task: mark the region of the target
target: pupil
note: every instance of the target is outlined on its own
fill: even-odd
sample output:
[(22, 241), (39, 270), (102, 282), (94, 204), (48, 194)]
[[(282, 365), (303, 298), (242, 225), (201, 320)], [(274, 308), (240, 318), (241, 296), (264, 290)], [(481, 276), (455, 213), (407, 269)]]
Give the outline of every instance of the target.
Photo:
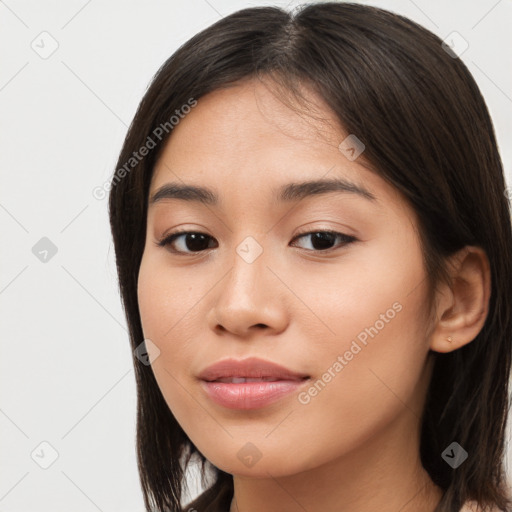
[(204, 249), (202, 245), (206, 239), (206, 235), (196, 233), (192, 233), (187, 235), (186, 244), (188, 249), (192, 251), (200, 251)]
[(313, 240), (312, 244), (315, 249), (327, 249), (331, 247), (336, 234), (332, 233), (318, 232), (312, 235)]

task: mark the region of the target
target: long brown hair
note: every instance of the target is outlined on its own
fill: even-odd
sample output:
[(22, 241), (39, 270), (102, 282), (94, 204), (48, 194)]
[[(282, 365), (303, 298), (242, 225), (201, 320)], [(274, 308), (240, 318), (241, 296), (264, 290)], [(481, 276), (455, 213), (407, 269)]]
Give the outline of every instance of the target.
[[(436, 512), (454, 512), (472, 498), (482, 506), (494, 506), (505, 512), (511, 503), (507, 494), (504, 467), (505, 430), (509, 404), (508, 387), (511, 359), (512, 230), (502, 165), (489, 112), (474, 79), (462, 61), (445, 50), (439, 37), (406, 18), (378, 8), (348, 3), (324, 2), (304, 6), (293, 13), (274, 7), (247, 8), (227, 16), (185, 42), (158, 70), (140, 104), (128, 132), (120, 154), (109, 197), (109, 211), (121, 294), (133, 350), (143, 341), (137, 295), (137, 278), (145, 243), (148, 192), (154, 165), (167, 139), (172, 135), (171, 117), (192, 99), (197, 102), (207, 93), (251, 77), (270, 77), (283, 94), (300, 95), (300, 83), (315, 89), (349, 133), (353, 133), (365, 143), (364, 161), (402, 193), (417, 213), (431, 291), (445, 275), (444, 258), (466, 245), (478, 245), (486, 251), (491, 267), (492, 287), (488, 316), (481, 332), (472, 342), (454, 352), (437, 354), (422, 421), (421, 459), (432, 480), (445, 491)], [(209, 465), (183, 431), (164, 400), (151, 369), (133, 357), (138, 393), (137, 422), (137, 447), (140, 478), (147, 510), (180, 511), (186, 465), (193, 454)], [(455, 470), (446, 463), (440, 455), (455, 440), (470, 453), (468, 459)], [(213, 494), (223, 486), (232, 486), (232, 476), (210, 466), (214, 476)], [(135, 163), (129, 159), (151, 139), (155, 148)]]

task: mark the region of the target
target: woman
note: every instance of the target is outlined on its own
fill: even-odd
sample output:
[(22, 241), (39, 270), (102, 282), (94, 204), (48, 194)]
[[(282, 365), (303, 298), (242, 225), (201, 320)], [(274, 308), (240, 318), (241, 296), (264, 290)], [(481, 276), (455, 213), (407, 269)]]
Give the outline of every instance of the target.
[[(245, 9), (224, 18), (188, 41), (161, 67), (142, 100), (125, 141), (112, 182), (109, 207), (121, 291), (134, 351), (138, 393), (137, 444), (140, 476), (147, 510), (247, 512), (266, 511), (431, 511), (510, 510), (503, 463), (511, 345), (512, 233), (503, 170), (486, 104), (467, 68), (436, 36), (407, 19), (374, 7), (335, 2), (307, 5), (295, 15), (272, 7)], [(186, 465), (195, 457), (202, 462), (204, 493), (191, 503), (183, 505)]]

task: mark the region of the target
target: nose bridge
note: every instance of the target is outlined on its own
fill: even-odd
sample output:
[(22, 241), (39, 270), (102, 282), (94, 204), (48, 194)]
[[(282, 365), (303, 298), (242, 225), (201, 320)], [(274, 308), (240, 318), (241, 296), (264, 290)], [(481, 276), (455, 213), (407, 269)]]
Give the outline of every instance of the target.
[[(238, 300), (247, 305), (252, 302), (258, 300), (260, 293), (258, 286), (262, 284), (265, 278), (262, 274), (269, 270), (266, 267), (266, 253), (263, 246), (263, 241), (259, 242), (254, 236), (248, 235), (234, 247), (234, 253), (231, 259), (232, 268), (229, 278), (229, 290), (224, 291), (235, 296)], [(264, 237), (260, 236), (260, 240)]]
[(260, 242), (253, 235), (248, 235), (236, 246), (235, 251), (238, 257), (234, 260), (239, 263), (238, 259), (240, 259), (248, 265), (252, 265), (259, 260), (259, 265), (261, 265), (262, 257), (264, 251), (263, 244), (263, 235), (258, 236)]
[[(285, 319), (285, 315), (270, 281), (274, 277), (267, 267), (268, 261), (268, 251), (264, 249), (263, 244), (258, 241), (255, 236), (247, 235), (233, 248), (234, 252), (229, 260), (230, 270), (220, 287), (214, 304), (212, 317), (215, 327), (220, 325), (229, 331), (239, 334), (243, 333), (252, 326), (263, 326), (281, 329)], [(263, 234), (259, 238), (263, 241)]]

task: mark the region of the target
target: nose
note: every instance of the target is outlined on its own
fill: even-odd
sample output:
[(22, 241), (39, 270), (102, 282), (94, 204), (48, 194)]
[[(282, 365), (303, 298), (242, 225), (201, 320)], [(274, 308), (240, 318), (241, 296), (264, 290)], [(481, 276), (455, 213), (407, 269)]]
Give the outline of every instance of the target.
[(217, 334), (226, 333), (231, 333), (239, 337), (247, 338), (258, 333), (265, 333), (274, 334), (285, 330), (288, 320), (286, 289), (277, 276), (277, 269), (269, 268), (269, 262), (265, 250), (253, 261), (242, 253), (235, 252), (231, 260), (231, 268), (212, 291), (212, 306), (208, 313), (208, 324)]

